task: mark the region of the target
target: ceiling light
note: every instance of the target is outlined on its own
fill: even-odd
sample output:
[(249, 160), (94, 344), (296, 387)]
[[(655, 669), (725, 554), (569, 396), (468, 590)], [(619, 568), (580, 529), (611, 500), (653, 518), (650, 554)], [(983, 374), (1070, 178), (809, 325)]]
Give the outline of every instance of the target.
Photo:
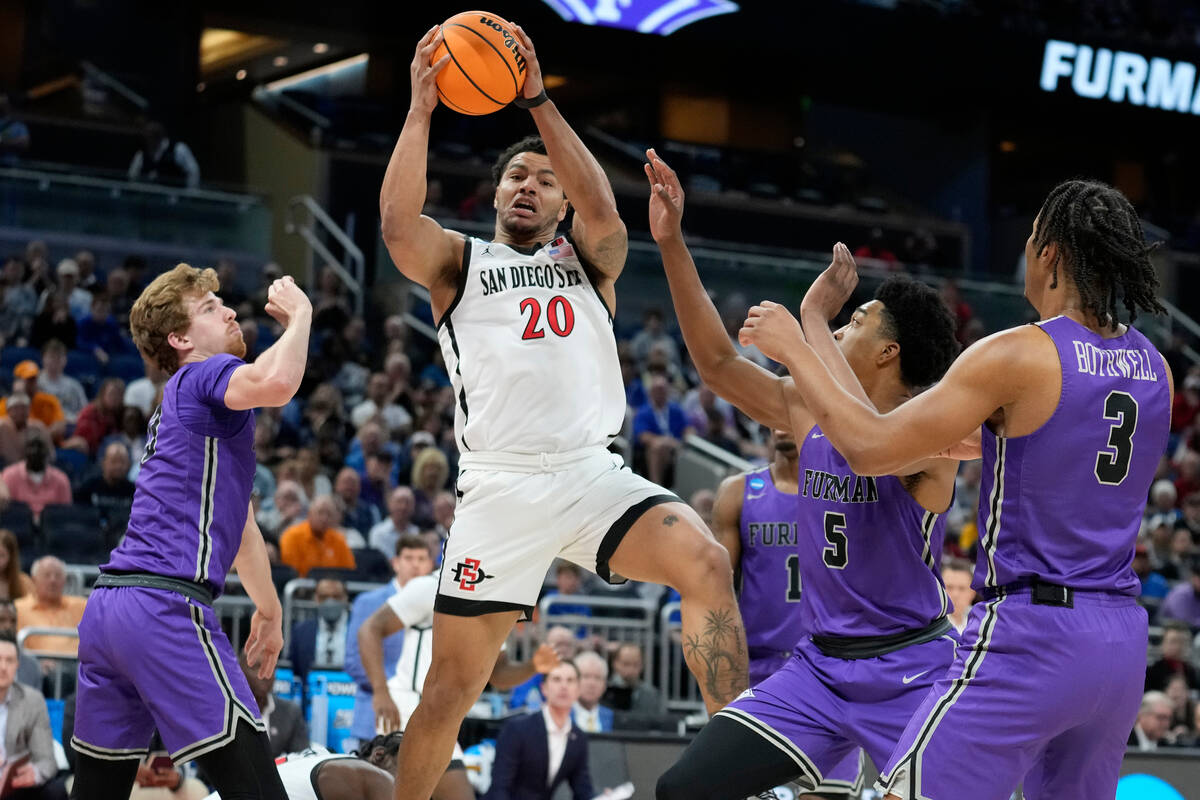
[(276, 56), (273, 60), (273, 66), (278, 67), (285, 67), (288, 63), (288, 58), (285, 56)]
[(329, 45), (326, 43), (320, 42), (313, 45), (313, 52), (317, 54), (323, 54), (329, 51)]

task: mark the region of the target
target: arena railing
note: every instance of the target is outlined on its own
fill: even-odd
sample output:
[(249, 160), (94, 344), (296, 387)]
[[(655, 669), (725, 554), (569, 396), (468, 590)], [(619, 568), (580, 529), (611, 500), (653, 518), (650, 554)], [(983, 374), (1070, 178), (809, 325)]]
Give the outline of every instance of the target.
[[(316, 587), (316, 581), (308, 578), (297, 578), (290, 581), (285, 585), (282, 599), (283, 613), (282, 627), (285, 642), (284, 653), (288, 648), (292, 629), (295, 624), (317, 616), (317, 604), (309, 597)], [(346, 586), (351, 603), (361, 593), (379, 588), (383, 583), (355, 581), (347, 581)], [(253, 614), (253, 604), (249, 611)]]
[[(353, 296), (355, 313), (362, 317), (364, 304), (365, 258), (361, 250), (354, 242), (348, 233), (337, 224), (311, 195), (300, 195), (290, 198), (287, 208), (286, 232), (300, 236), (309, 247), (308, 286), (317, 286), (317, 275), (319, 268), (330, 268)], [(345, 260), (338, 260), (323, 240), (323, 235), (342, 248)]]
[(51, 661), (54, 666), (51, 678), (53, 688), (52, 697), (57, 700), (63, 697), (63, 684), (65, 675), (74, 676), (78, 660), (77, 655), (45, 650), (38, 650), (24, 647), (26, 640), (31, 636), (54, 636), (78, 640), (78, 631), (74, 628), (68, 628), (41, 626), (30, 626), (20, 630), (17, 635), (17, 643), (21, 651), (42, 661)]
[(664, 698), (667, 712), (694, 712), (703, 710), (705, 706), (698, 685), (685, 663), (682, 647), (681, 603), (677, 601), (664, 604), (659, 614), (658, 686)]

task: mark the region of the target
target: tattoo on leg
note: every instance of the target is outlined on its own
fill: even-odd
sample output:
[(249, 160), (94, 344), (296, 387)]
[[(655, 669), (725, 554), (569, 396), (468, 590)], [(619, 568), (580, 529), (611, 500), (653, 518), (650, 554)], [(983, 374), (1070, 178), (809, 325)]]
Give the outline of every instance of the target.
[(673, 526), (678, 521), (678, 517), (673, 514), (668, 514), (663, 520), (663, 525), (669, 527)]
[(732, 700), (748, 686), (747, 661), (744, 631), (736, 622), (735, 612), (728, 608), (708, 610), (701, 634), (689, 634), (684, 640), (684, 651), (687, 658), (692, 664), (697, 679), (702, 681), (709, 696), (723, 703)]

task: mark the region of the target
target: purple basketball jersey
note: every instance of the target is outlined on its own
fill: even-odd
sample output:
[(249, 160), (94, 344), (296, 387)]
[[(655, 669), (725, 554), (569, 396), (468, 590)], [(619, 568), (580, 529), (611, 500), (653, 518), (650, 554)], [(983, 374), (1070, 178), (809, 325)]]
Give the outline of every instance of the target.
[(924, 627), (947, 614), (948, 600), (939, 574), (946, 516), (924, 510), (895, 476), (867, 477), (856, 475), (816, 425), (800, 441), (798, 525), (801, 576), (803, 580), (802, 600), (808, 632), (818, 636), (855, 637), (888, 635)]
[(1167, 442), (1171, 408), (1163, 359), (1147, 338), (1131, 326), (1123, 336), (1105, 339), (1065, 316), (1037, 323), (1056, 345), (1062, 369), (1062, 393), (1056, 410), (1044, 425), (1027, 436), (1002, 438), (983, 427), (983, 473), (978, 520), (980, 539), (974, 585), (981, 590), (1033, 577), (1074, 588), (1138, 595), (1140, 583), (1130, 566), (1149, 486)]
[(126, 536), (103, 569), (147, 572), (210, 585), (218, 595), (241, 544), (255, 469), (253, 412), (228, 410), (223, 400), (232, 372), (246, 362), (229, 354), (219, 354), (203, 361), (184, 365), (165, 384), (162, 403), (149, 423), (147, 444), (136, 486)]
[(739, 602), (751, 657), (758, 651), (790, 652), (804, 632), (802, 628), (801, 587), (797, 546), (797, 495), (782, 492), (774, 485), (769, 466), (746, 474), (740, 521), (741, 557), (741, 581)]

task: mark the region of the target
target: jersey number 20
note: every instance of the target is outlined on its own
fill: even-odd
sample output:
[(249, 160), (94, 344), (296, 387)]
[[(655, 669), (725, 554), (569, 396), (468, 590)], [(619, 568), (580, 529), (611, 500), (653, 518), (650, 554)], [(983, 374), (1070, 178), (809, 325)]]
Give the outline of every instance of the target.
[(1095, 467), (1095, 474), (1099, 483), (1107, 485), (1120, 485), (1128, 475), (1133, 447), (1132, 438), (1136, 428), (1138, 409), (1137, 401), (1129, 393), (1118, 391), (1111, 391), (1105, 399), (1103, 418), (1114, 422), (1110, 427), (1107, 447), (1097, 452)]
[[(560, 294), (550, 299), (546, 309), (546, 322), (553, 333), (560, 337), (566, 337), (572, 332), (574, 324), (574, 311), (568, 300)], [(522, 315), (529, 311), (529, 317), (522, 336), (523, 340), (541, 339), (545, 337), (545, 331), (540, 327), (541, 307), (536, 298), (529, 297), (522, 300), (520, 304), (520, 308)]]

